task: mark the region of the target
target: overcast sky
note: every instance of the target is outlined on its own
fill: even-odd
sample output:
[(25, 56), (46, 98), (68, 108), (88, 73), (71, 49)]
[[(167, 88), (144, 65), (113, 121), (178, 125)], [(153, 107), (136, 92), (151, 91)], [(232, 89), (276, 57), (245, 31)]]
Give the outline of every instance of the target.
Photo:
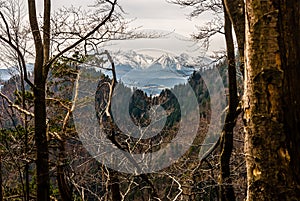
[[(198, 25), (198, 26), (209, 20), (212, 16), (207, 15), (203, 15), (199, 17), (192, 20), (187, 19), (187, 15), (189, 14), (191, 10), (186, 8), (182, 8), (179, 6), (168, 3), (166, 0), (118, 0), (119, 3), (127, 14), (126, 13), (125, 18), (131, 19), (135, 19), (132, 23), (132, 27), (137, 27), (142, 26), (142, 29), (149, 29), (160, 30), (173, 31), (178, 34), (182, 35), (189, 38), (191, 34), (196, 32), (197, 30), (195, 26)], [(67, 7), (72, 5), (86, 7), (92, 4), (94, 0), (52, 0), (53, 10), (63, 6)], [(224, 40), (222, 36), (218, 36), (211, 43), (211, 47), (209, 51), (220, 50), (224, 49)], [(36, 1), (42, 3), (42, 0)]]
[[(200, 19), (190, 20), (187, 19), (187, 15), (190, 10), (181, 8), (179, 6), (168, 3), (164, 0), (118, 0), (119, 3), (127, 14), (125, 14), (125, 17), (131, 19), (136, 19), (132, 24), (135, 26), (142, 26), (146, 29), (163, 29), (171, 31), (174, 30), (178, 33), (183, 34), (187, 36), (196, 30), (195, 25), (200, 23), (204, 17)], [(93, 0), (53, 0), (52, 6), (54, 10), (55, 9), (64, 6), (81, 6), (85, 7), (93, 3)], [(37, 4), (41, 4), (43, 1), (39, 0)]]

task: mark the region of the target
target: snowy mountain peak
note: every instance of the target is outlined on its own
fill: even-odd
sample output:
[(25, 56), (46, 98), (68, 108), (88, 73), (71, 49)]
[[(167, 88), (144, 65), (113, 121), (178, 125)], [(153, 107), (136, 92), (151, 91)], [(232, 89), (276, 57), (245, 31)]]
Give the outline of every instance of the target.
[(138, 52), (132, 51), (118, 51), (112, 53), (112, 56), (116, 65), (127, 65), (132, 67), (133, 68), (146, 68), (152, 61), (153, 63), (153, 58), (147, 55), (136, 53)]
[(173, 56), (168, 54), (163, 54), (163, 55), (158, 58), (158, 59), (153, 62), (154, 65), (160, 64), (164, 70), (166, 68), (171, 68), (175, 70), (179, 70), (181, 69), (181, 65), (179, 61)]

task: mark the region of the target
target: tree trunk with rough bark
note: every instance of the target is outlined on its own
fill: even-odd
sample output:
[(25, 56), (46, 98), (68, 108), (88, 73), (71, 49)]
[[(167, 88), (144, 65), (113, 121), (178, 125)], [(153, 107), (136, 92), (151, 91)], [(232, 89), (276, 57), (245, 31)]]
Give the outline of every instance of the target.
[(300, 196), (300, 108), (300, 62), (299, 58), (300, 52), (300, 4), (299, 0), (246, 0), (246, 58), (245, 63), (246, 67), (245, 80), (244, 111), (244, 118), (246, 125), (245, 148), (248, 184), (247, 195), (247, 201), (258, 200), (299, 200)]

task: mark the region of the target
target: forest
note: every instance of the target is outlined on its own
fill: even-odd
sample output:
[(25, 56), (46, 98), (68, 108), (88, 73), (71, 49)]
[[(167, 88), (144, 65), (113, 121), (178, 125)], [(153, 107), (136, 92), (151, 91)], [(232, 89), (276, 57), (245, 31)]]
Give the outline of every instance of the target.
[[(191, 33), (191, 39), (207, 51), (214, 35), (219, 34), (224, 38), (226, 49), (212, 57), (193, 60), (194, 64), (187, 63), (190, 58), (166, 55), (151, 61), (150, 70), (140, 67), (151, 57), (130, 53), (136, 57), (128, 59), (138, 67), (118, 63), (119, 54), (107, 49), (105, 45), (112, 41), (129, 41), (141, 39), (153, 40), (165, 37), (165, 33), (147, 32), (131, 26), (132, 21), (126, 19), (126, 11), (122, 7), (122, 2), (117, 0), (96, 0), (90, 3), (89, 9), (73, 6), (53, 10), (53, 0), (44, 0), (42, 6), (35, 0), (0, 0), (0, 68), (0, 86), (0, 201), (101, 201), (141, 201), (152, 200), (215, 201), (256, 200), (293, 201), (300, 200), (300, 18), (300, 0), (167, 0), (167, 4), (189, 9), (188, 18), (195, 18), (205, 15), (218, 16), (205, 25), (197, 27), (197, 32)], [(158, 83), (149, 83), (141, 88), (135, 87), (137, 74), (128, 77), (130, 72), (141, 73), (144, 69), (145, 74), (162, 76), (146, 78)], [(163, 87), (159, 79), (171, 82), (174, 77), (186, 80), (170, 87)], [(148, 93), (152, 89), (162, 89), (159, 93)], [(119, 79), (123, 72), (127, 79)], [(205, 66), (201, 61), (209, 61)]]

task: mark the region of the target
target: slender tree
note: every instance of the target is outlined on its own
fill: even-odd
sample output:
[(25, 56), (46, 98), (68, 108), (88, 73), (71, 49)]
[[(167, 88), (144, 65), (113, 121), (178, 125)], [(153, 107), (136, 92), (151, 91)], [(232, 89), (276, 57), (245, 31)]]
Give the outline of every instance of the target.
[(224, 17), (225, 21), (224, 26), (226, 42), (227, 50), (228, 75), (229, 96), (228, 100), (229, 104), (228, 105), (228, 111), (225, 120), (225, 124), (221, 136), (221, 141), (220, 146), (221, 144), (220, 167), (220, 196), (221, 200), (231, 201), (235, 201), (235, 196), (232, 184), (230, 168), (230, 160), (233, 148), (233, 130), (236, 123), (237, 110), (238, 102), (239, 102), (237, 94), (236, 70), (235, 59), (235, 55), (233, 38), (232, 29), (232, 24), (229, 15), (228, 10), (226, 10), (224, 5)]
[[(240, 66), (240, 70), (244, 75), (244, 53), (245, 33), (245, 5), (244, 0), (224, 0), (223, 3), (226, 12), (227, 10), (227, 14), (234, 28), (235, 33), (238, 46), (239, 58), (240, 63), (239, 68)], [(225, 19), (226, 21), (226, 17), (225, 15)]]

